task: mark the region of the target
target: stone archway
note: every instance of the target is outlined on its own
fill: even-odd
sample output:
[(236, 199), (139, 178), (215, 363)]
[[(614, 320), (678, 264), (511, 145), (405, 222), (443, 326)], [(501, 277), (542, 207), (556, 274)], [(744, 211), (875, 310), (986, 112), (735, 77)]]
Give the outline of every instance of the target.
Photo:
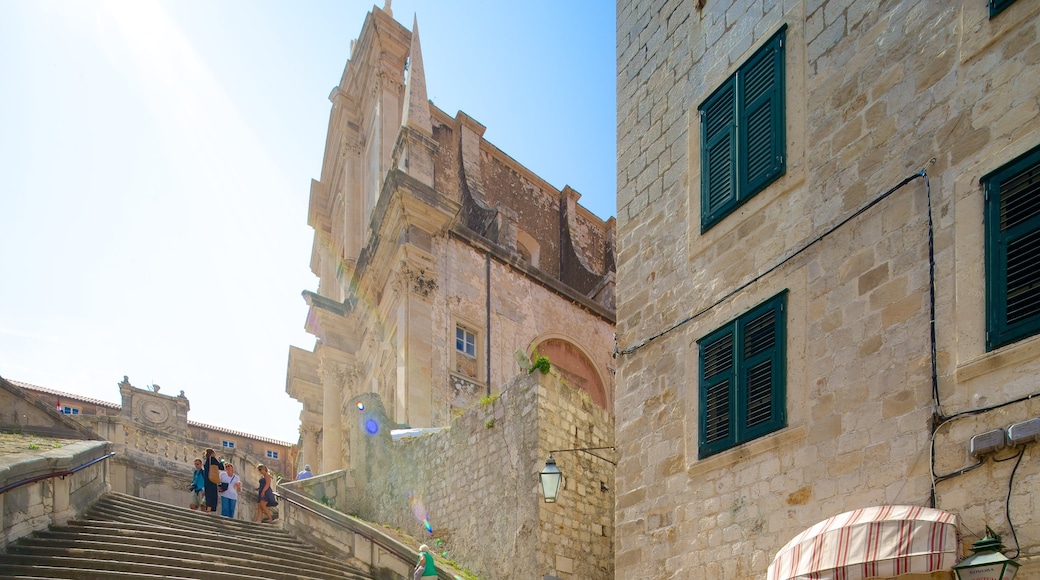
[(549, 338), (536, 345), (532, 352), (539, 356), (546, 356), (562, 379), (572, 386), (588, 393), (597, 406), (609, 410), (607, 394), (605, 386), (593, 363), (580, 348), (568, 341), (558, 338)]

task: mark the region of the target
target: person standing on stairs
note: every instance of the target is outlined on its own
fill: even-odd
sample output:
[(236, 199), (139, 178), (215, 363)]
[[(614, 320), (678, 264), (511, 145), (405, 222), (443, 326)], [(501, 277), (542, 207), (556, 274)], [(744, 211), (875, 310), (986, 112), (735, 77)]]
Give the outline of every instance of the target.
[(220, 473), (223, 469), (223, 465), (217, 458), (213, 449), (207, 448), (205, 451), (205, 462), (204, 466), (207, 474), (205, 481), (205, 501), (206, 505), (204, 510), (215, 514), (219, 504), (218, 497), (218, 487), (220, 480)]
[(258, 490), (258, 501), (255, 522), (259, 523), (273, 521), (273, 516), (269, 508), (278, 505), (273, 491), (273, 477), (265, 465), (259, 464), (257, 468), (260, 474), (260, 480)]
[(419, 554), (417, 563), (413, 572), (413, 576), (414, 580), (419, 580), (423, 578), (438, 578), (433, 556), (426, 544), (422, 544), (419, 549)]
[(206, 474), (203, 468), (203, 461), (198, 458), (194, 460), (194, 468), (192, 484), (188, 488), (193, 494), (193, 501), (189, 507), (194, 510), (201, 508), (205, 485)]
[(221, 493), (221, 515), (234, 520), (238, 498), (238, 494), (241, 490), (242, 481), (240, 476), (234, 473), (234, 466), (227, 461), (224, 465), (224, 471), (220, 473), (221, 487), (223, 491)]

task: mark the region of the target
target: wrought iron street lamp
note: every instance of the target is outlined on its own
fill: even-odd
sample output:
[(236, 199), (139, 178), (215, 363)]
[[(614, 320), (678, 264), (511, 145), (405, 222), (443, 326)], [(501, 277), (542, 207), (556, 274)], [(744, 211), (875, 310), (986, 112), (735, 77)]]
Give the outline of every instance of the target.
[(550, 451), (549, 456), (543, 469), (540, 474), (544, 503), (556, 503), (562, 480), (563, 475), (557, 465), (552, 453), (573, 452), (583, 452), (616, 466), (616, 462), (610, 460), (591, 452), (599, 450), (615, 450), (613, 446), (604, 447), (582, 448), (554, 450)]
[(999, 535), (996, 535), (987, 525), (985, 537), (973, 543), (972, 548), (973, 554), (957, 564), (953, 568), (958, 580), (1012, 580), (1015, 576), (1020, 565), (1016, 560), (1006, 558), (1000, 551), (1004, 548)]

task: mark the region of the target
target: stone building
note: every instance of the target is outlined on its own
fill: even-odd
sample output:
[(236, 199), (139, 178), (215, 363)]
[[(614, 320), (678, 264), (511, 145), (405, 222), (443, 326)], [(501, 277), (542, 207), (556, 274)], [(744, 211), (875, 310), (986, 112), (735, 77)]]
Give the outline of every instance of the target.
[(317, 292), (303, 292), (309, 309), (305, 328), (317, 338), (313, 351), (290, 348), (286, 391), (301, 404), (302, 460), (323, 473), (350, 466), (351, 444), (344, 419), (355, 394), (378, 394), (391, 423), (413, 427), (445, 426), (460, 411), (496, 392), (535, 356), (546, 356), (567, 383), (584, 391), (600, 408), (614, 409), (610, 353), (613, 349), (615, 220), (603, 221), (578, 204), (580, 195), (568, 186), (559, 191), (483, 138), (485, 127), (461, 111), (452, 117), (428, 101), (418, 27), (407, 28), (395, 21), (388, 8), (374, 7), (366, 18), (340, 80), (330, 95), (332, 106), (320, 179), (311, 183), (308, 223), (315, 231), (311, 267), (319, 279)]
[[(740, 0), (618, 0), (618, 390), (615, 403), (618, 447), (615, 562), (618, 578), (709, 578), (782, 580), (794, 577), (891, 577), (908, 573), (943, 579), (989, 525), (1022, 565), (1017, 578), (1040, 578), (1040, 510), (1036, 434), (1040, 429), (1040, 306), (1036, 247), (1040, 217), (1040, 3), (1028, 0)], [(830, 552), (832, 538), (858, 518), (881, 530), (937, 531), (918, 553), (935, 556), (892, 560), (907, 550), (885, 536), (868, 552), (857, 535), (841, 554)]]
[[(188, 497), (185, 486), (192, 476), (194, 458), (202, 458), (204, 449), (213, 448), (219, 456), (235, 464), (248, 490), (256, 487), (258, 476), (255, 466), (260, 463), (267, 465), (273, 473), (292, 481), (298, 448), (290, 443), (189, 420), (190, 403), (181, 391), (178, 395), (164, 395), (156, 384), (146, 388), (134, 387), (125, 376), (118, 385), (121, 403), (117, 404), (13, 380), (7, 382), (14, 388), (78, 424), (97, 438), (110, 442), (117, 456), (113, 458), (112, 490), (172, 504), (186, 504)], [(0, 425), (7, 429), (18, 424), (16, 415), (9, 419), (0, 415)], [(239, 518), (247, 517), (244, 502)]]

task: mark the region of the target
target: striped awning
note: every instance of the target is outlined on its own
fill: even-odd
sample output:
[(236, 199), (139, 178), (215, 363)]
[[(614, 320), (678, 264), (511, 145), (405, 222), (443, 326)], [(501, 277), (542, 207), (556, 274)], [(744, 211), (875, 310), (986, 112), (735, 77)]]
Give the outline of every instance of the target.
[(879, 577), (892, 577), (913, 573), (923, 574), (952, 569), (958, 560), (959, 545), (956, 515), (945, 511), (917, 506), (877, 506), (843, 513), (818, 523), (796, 536), (779, 551), (768, 569), (767, 580), (860, 580)]

